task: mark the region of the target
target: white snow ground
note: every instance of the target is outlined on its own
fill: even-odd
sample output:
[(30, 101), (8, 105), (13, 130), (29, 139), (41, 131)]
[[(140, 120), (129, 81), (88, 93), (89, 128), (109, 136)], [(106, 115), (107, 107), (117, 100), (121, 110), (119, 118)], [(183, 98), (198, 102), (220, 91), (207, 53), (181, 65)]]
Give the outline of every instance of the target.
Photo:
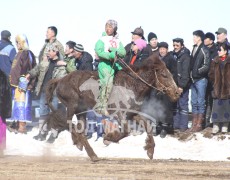
[[(229, 134), (224, 140), (220, 140), (216, 137), (211, 138), (213, 139), (204, 138), (202, 134), (197, 133), (196, 137), (186, 142), (179, 141), (177, 138), (173, 137), (167, 136), (163, 139), (158, 136), (154, 138), (156, 144), (154, 156), (154, 159), (179, 159), (188, 160), (211, 161), (230, 161), (226, 158), (230, 158), (230, 141)], [(44, 141), (43, 142), (34, 140), (33, 136), (38, 134), (38, 128), (33, 128), (32, 131), (25, 134), (19, 134), (11, 133), (7, 130), (7, 147), (5, 151), (5, 155), (35, 156), (70, 156), (87, 157), (86, 151), (80, 151), (74, 146), (72, 142), (71, 135), (68, 131), (61, 132), (57, 140), (53, 144), (49, 144)], [(134, 136), (130, 136), (120, 141), (119, 144), (115, 143), (111, 143), (108, 147), (104, 145), (101, 138), (97, 141), (95, 141), (96, 137), (95, 133), (89, 141), (91, 145), (98, 157), (109, 158), (143, 158), (148, 159), (146, 152), (143, 148), (145, 142), (146, 134), (145, 134)]]

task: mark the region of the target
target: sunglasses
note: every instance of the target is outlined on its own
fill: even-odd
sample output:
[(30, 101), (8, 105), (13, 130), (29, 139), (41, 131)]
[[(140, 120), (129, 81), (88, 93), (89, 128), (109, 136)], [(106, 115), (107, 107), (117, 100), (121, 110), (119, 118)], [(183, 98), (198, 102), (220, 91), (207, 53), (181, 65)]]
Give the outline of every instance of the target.
[(173, 44), (173, 47), (179, 47), (179, 45), (175, 44)]

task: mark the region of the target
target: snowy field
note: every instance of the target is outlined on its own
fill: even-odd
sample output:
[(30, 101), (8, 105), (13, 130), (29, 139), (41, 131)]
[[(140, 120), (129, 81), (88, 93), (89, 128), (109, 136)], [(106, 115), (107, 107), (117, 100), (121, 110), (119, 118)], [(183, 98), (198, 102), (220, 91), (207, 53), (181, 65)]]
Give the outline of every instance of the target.
[[(217, 136), (212, 137), (211, 139), (203, 137), (202, 133), (196, 133), (196, 136), (190, 140), (186, 141), (179, 141), (176, 137), (167, 136), (163, 139), (158, 136), (154, 138), (156, 144), (154, 156), (154, 159), (180, 159), (187, 160), (210, 161), (229, 161), (230, 153), (230, 135), (226, 135), (224, 139), (222, 139)], [(7, 130), (7, 147), (5, 151), (5, 155), (33, 156), (68, 156), (87, 157), (86, 151), (79, 151), (72, 143), (71, 134), (67, 131), (61, 132), (56, 140), (53, 144), (49, 144), (44, 141), (43, 142), (34, 140), (33, 136), (38, 134), (38, 128), (34, 128), (26, 134), (19, 134), (11, 133)], [(109, 158), (143, 158), (148, 159), (146, 152), (143, 148), (145, 142), (146, 134), (134, 136), (130, 136), (122, 140), (118, 143), (112, 143), (108, 146), (104, 145), (101, 137), (97, 142), (95, 133), (89, 141), (91, 145), (98, 157)]]

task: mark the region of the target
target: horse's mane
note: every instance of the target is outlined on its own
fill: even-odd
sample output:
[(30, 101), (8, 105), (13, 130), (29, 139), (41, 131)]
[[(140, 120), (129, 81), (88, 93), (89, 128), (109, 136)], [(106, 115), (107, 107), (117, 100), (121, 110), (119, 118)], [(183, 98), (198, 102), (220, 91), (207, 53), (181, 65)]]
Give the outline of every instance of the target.
[[(154, 55), (149, 56), (147, 59), (143, 60), (143, 61), (142, 65), (137, 67), (138, 66), (130, 65), (130, 68), (135, 72), (140, 72), (147, 71), (155, 69), (161, 69), (165, 67), (166, 67), (164, 63), (159, 59), (159, 57), (153, 54)], [(130, 72), (131, 70), (128, 68), (123, 68), (122, 71), (126, 72)]]

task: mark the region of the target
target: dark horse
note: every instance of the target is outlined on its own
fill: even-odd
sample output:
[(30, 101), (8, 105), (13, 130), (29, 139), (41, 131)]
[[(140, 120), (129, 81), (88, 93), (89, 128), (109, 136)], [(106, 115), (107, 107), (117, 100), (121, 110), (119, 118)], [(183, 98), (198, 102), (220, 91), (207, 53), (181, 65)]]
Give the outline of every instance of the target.
[[(144, 61), (142, 67), (131, 67), (131, 69), (127, 68), (117, 72), (114, 79), (114, 87), (112, 92), (110, 98), (116, 99), (116, 96), (120, 95), (125, 92), (122, 96), (124, 100), (127, 93), (131, 94), (130, 98), (126, 98), (128, 103), (122, 101), (117, 103), (109, 103), (112, 110), (108, 112), (114, 112), (114, 109), (119, 109), (115, 111), (116, 117), (119, 123), (124, 122), (122, 114), (122, 109), (126, 109), (126, 111), (133, 110), (140, 111), (143, 100), (149, 95), (151, 88), (155, 88), (166, 93), (172, 101), (176, 101), (179, 97), (177, 91), (178, 89), (171, 74), (167, 69), (164, 63), (156, 56), (152, 55)], [(86, 114), (81, 112), (86, 112), (88, 108), (92, 109), (96, 103), (95, 87), (83, 89), (82, 87), (93, 86), (89, 83), (98, 80), (98, 72), (82, 71), (75, 71), (60, 79), (55, 79), (50, 81), (47, 88), (47, 101), (50, 108), (54, 110), (51, 103), (53, 94), (55, 90), (59, 99), (67, 108), (67, 120), (71, 120), (74, 114), (76, 114), (78, 119), (84, 123), (86, 118)], [(72, 139), (74, 143), (81, 151), (84, 147), (88, 155), (92, 161), (96, 161), (99, 159), (89, 144), (84, 131), (82, 132), (76, 131), (76, 127), (80, 129), (86, 124), (79, 123), (75, 127), (71, 126)], [(144, 127), (147, 133), (146, 144), (145, 149), (149, 158), (152, 160), (155, 146), (152, 129), (147, 131), (148, 122), (146, 118), (143, 118), (144, 123)], [(130, 131), (128, 129), (128, 123), (124, 125), (124, 129), (122, 132), (118, 131), (110, 132), (104, 136), (104, 140), (116, 142), (129, 135)], [(124, 121), (133, 120), (135, 113), (131, 111), (126, 116)], [(123, 88), (122, 92), (114, 92), (115, 87)], [(99, 90), (97, 85), (96, 91), (100, 91)]]

